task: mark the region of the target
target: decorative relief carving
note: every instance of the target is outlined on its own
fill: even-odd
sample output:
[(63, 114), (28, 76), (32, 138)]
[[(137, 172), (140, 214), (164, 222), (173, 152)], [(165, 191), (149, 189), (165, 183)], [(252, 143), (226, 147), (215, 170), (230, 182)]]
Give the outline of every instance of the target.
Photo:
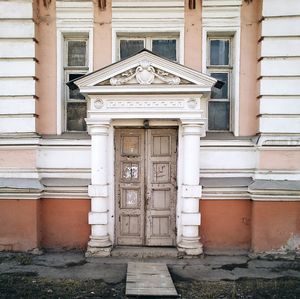
[(163, 183), (170, 182), (170, 167), (169, 163), (153, 163), (152, 174), (153, 182), (156, 183)]
[(136, 79), (139, 84), (148, 85), (153, 83), (155, 76), (155, 70), (151, 65), (149, 61), (145, 60), (144, 59), (136, 69)]
[(197, 103), (196, 99), (189, 99), (187, 102), (187, 104), (188, 108), (195, 109), (197, 105)]
[(136, 73), (132, 70), (128, 70), (128, 71), (121, 74), (120, 77), (112, 77), (110, 80), (110, 84), (115, 86), (119, 85), (123, 85), (124, 84), (133, 78), (134, 78), (135, 74)]
[(139, 66), (134, 70), (132, 69), (121, 74), (120, 76), (116, 77), (112, 77), (110, 80), (110, 84), (115, 86), (122, 85), (128, 82), (132, 79), (135, 78), (138, 83), (142, 85), (149, 85), (153, 83), (155, 78), (157, 78), (162, 81), (168, 84), (172, 85), (176, 85), (180, 84), (180, 78), (176, 76), (171, 75), (168, 73), (164, 71), (155, 69), (148, 60), (145, 60), (141, 61)]
[(157, 109), (161, 108), (174, 109), (195, 109), (200, 108), (200, 104), (198, 99), (194, 98), (188, 99), (181, 99), (176, 100), (172, 99), (156, 100), (112, 100), (108, 99), (104, 101), (104, 100), (100, 99), (96, 99), (93, 104), (96, 109), (101, 109), (105, 107), (105, 109), (133, 108), (134, 109), (140, 108)]
[(161, 101), (157, 100), (151, 101), (145, 101), (137, 100), (135, 101), (108, 101), (107, 104), (107, 108), (184, 108), (185, 104), (185, 101), (167, 101), (169, 100)]
[(103, 100), (99, 99), (98, 99), (94, 102), (94, 106), (96, 109), (100, 109), (103, 108), (104, 104)]
[(180, 78), (176, 76), (173, 76), (168, 73), (161, 70), (157, 70), (157, 73), (156, 71), (155, 76), (164, 82), (171, 85), (179, 85), (180, 83)]

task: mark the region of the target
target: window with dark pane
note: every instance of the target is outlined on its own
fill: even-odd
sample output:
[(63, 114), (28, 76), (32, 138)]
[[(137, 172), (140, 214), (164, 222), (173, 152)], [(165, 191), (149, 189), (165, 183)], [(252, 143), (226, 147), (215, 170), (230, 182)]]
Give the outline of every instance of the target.
[(68, 58), (68, 66), (86, 66), (86, 41), (76, 41), (71, 40), (69, 41), (68, 42), (68, 50), (67, 48), (68, 54), (67, 53)]
[[(69, 99), (85, 100), (85, 97), (80, 93), (78, 88), (77, 88), (73, 90), (69, 89)], [(76, 79), (79, 78), (85, 74), (76, 74), (73, 73), (69, 74), (69, 80), (67, 81), (71, 81)]]
[(213, 87), (211, 93), (211, 98), (214, 99), (227, 99), (229, 98), (228, 91), (228, 73), (211, 73), (211, 76), (223, 82), (224, 82), (224, 84), (222, 88), (220, 89)]
[(171, 60), (175, 61), (177, 60), (176, 47), (176, 39), (155, 39), (153, 40), (152, 41), (152, 52), (156, 54)]
[(179, 33), (165, 33), (139, 33), (137, 34), (133, 33), (127, 36), (122, 36), (118, 38), (119, 53), (118, 54), (120, 59), (125, 59), (137, 53), (145, 48), (160, 56), (174, 61), (178, 61), (178, 49), (179, 45), (178, 43)]
[[(88, 55), (87, 57), (88, 49), (88, 39), (84, 36), (76, 38), (73, 36), (65, 37), (64, 67), (64, 77), (66, 82), (78, 79), (87, 73), (88, 69)], [(87, 104), (84, 96), (80, 93), (78, 89), (71, 90), (66, 84), (65, 87), (65, 131), (86, 131), (86, 125), (85, 121), (87, 110)]]
[(213, 87), (211, 91), (211, 98), (208, 104), (208, 129), (215, 131), (230, 131), (231, 99), (231, 78), (232, 68), (230, 56), (231, 54), (231, 38), (219, 37), (221, 38), (213, 37), (208, 39), (208, 45), (209, 47), (208, 52), (209, 54), (207, 64), (207, 69), (211, 76), (218, 80), (223, 82), (224, 84), (221, 89)]
[(135, 54), (140, 51), (145, 47), (144, 44), (144, 40), (120, 40), (120, 57), (121, 59), (125, 59)]
[(230, 107), (229, 102), (221, 101), (210, 101), (208, 105), (208, 129), (211, 130), (229, 130), (229, 119), (230, 115), (229, 111)]
[(229, 40), (219, 40), (215, 39), (217, 40), (210, 40), (210, 65), (229, 65)]
[(87, 107), (85, 102), (71, 102), (67, 103), (67, 130), (70, 131), (86, 131), (86, 125), (85, 120), (87, 112)]

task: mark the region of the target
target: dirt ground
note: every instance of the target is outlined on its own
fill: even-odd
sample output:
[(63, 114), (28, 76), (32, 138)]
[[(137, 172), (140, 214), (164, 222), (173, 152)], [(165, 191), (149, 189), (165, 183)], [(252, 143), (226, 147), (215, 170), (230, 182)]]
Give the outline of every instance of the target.
[[(19, 299), (50, 298), (73, 298), (125, 298), (126, 260), (122, 259), (86, 259), (80, 254), (65, 253), (61, 254), (47, 254), (39, 256), (24, 254), (0, 253), (0, 299), (7, 298)], [(250, 260), (246, 257), (207, 257), (199, 260), (179, 260), (173, 259), (168, 261), (169, 270), (180, 298), (195, 299), (223, 298), (266, 299), (300, 299), (300, 260)]]
[[(0, 275), (0, 298), (58, 298), (125, 298), (125, 282), (114, 284), (110, 284), (97, 280), (85, 280), (87, 281), (68, 279), (50, 279), (37, 277), (34, 273), (21, 273), (5, 274)], [(178, 292), (182, 298), (193, 298), (197, 299), (216, 298), (226, 298), (265, 299), (269, 298), (276, 299), (296, 299), (300, 298), (300, 280), (292, 278), (268, 279), (244, 279), (236, 281), (202, 282), (175, 281), (175, 285)]]

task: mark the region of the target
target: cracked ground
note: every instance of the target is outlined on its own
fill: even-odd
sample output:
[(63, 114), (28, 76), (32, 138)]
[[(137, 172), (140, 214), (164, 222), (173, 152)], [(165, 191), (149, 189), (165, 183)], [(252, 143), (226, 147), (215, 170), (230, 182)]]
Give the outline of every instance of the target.
[[(0, 253), (0, 298), (125, 298), (125, 289), (127, 262), (137, 260), (126, 258), (85, 258), (83, 254), (72, 252), (64, 253), (49, 253), (38, 256), (20, 253)], [(142, 259), (142, 261), (163, 262), (167, 264), (177, 290), (182, 298), (255, 298), (260, 299), (271, 298), (286, 299), (300, 298), (300, 260), (296, 257), (285, 259), (251, 259), (247, 256), (208, 256), (204, 258), (192, 259), (161, 258), (151, 259)]]

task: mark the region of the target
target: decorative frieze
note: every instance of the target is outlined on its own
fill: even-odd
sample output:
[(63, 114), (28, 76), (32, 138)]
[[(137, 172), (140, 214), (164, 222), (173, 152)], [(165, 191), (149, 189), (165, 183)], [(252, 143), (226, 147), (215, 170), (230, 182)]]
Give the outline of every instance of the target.
[(125, 99), (95, 99), (93, 104), (95, 110), (103, 110), (130, 109), (151, 109), (149, 110), (158, 109), (176, 109), (193, 110), (200, 109), (200, 98), (173, 99), (167, 98), (162, 99), (155, 99), (147, 100), (135, 99), (131, 100)]

